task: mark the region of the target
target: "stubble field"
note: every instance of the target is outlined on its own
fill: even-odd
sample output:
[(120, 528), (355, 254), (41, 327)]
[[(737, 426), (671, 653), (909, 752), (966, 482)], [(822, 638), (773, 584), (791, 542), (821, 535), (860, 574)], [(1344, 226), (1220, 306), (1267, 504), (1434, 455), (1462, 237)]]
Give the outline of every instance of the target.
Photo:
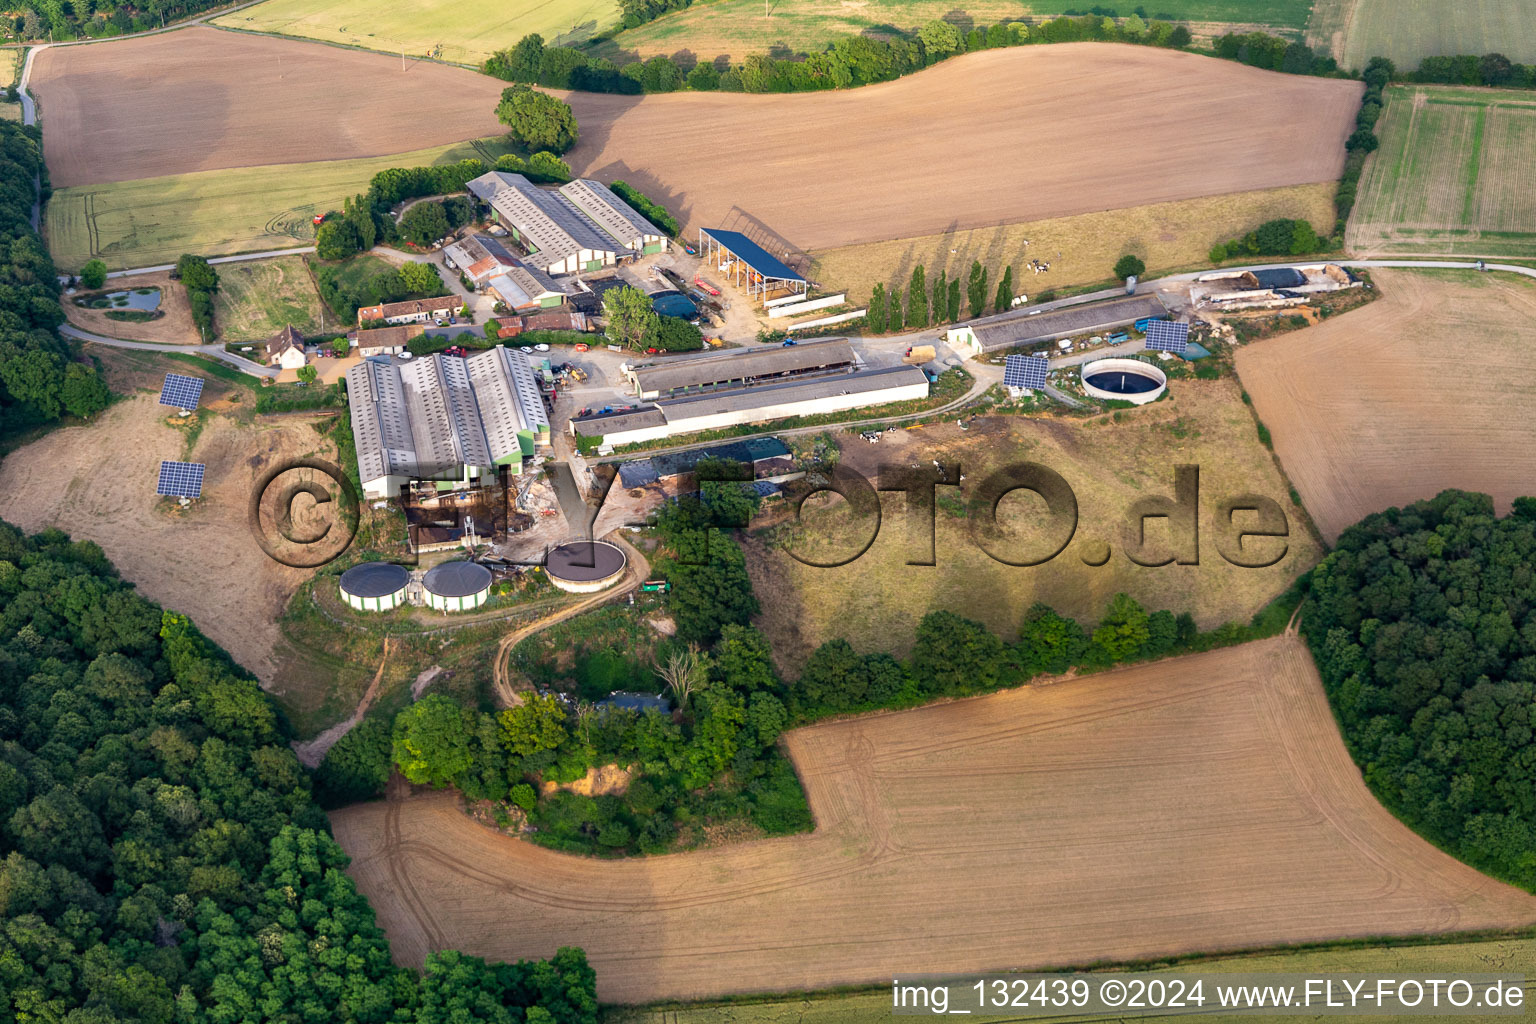
[(612, 0), (427, 0), (268, 0), (256, 6), (215, 19), (214, 24), (233, 28), (281, 34), (417, 57), (432, 50), (437, 58), (451, 62), (479, 64), (498, 49), (509, 47), (525, 34), (540, 33), (548, 45), (571, 45), (612, 26), (619, 20), (619, 6)]
[(1531, 18), (1529, 4), (1521, 0), (1316, 0), (1312, 23), (1317, 43), (1329, 46), (1344, 67), (1361, 69), (1372, 56), (1384, 56), (1394, 60), (1400, 70), (1414, 70), (1422, 58), (1429, 56), (1500, 52), (1518, 62), (1536, 61), (1536, 25)]
[[(1167, 398), (1153, 405), (1086, 420), (1004, 416), (976, 418), (964, 433), (951, 421), (914, 430), (891, 430), (874, 446), (846, 434), (841, 461), (874, 482), (885, 465), (927, 467), (933, 460), (959, 464), (966, 478), (960, 488), (937, 488), (935, 567), (907, 565), (914, 544), (904, 521), (904, 496), (885, 494), (879, 534), (863, 557), (837, 568), (810, 567), (792, 557), (791, 550), (823, 563), (847, 552), (830, 539), (864, 534), (856, 528), (843, 529), (839, 510), (813, 511), (807, 505), (804, 533), (782, 526), (748, 538), (748, 567), (764, 610), (759, 619), (782, 666), (793, 673), (817, 646), (833, 638), (847, 639), (857, 650), (908, 650), (921, 617), (941, 607), (978, 620), (1011, 640), (1030, 605), (1042, 601), (1088, 625), (1099, 620), (1114, 593), (1126, 591), (1148, 608), (1192, 613), (1202, 629), (1251, 618), (1322, 556), (1300, 509), (1295, 508), (1233, 381), (1175, 380)], [(1025, 461), (1043, 465), (1064, 477), (1076, 496), (1079, 524), (1066, 551), (1042, 566), (1011, 566), (995, 561), (975, 544), (971, 532), (978, 513), (966, 506), (991, 470)], [(1132, 505), (1145, 494), (1173, 495), (1176, 464), (1200, 466), (1200, 563), (1141, 567), (1128, 559), (1124, 537)], [(1288, 539), (1250, 542), (1280, 560), (1268, 568), (1239, 568), (1218, 554), (1218, 500), (1241, 493), (1257, 493), (1278, 502), (1288, 518)], [(998, 519), (1017, 530), (1017, 552), (1048, 552), (1043, 531), (1024, 532), (1044, 511), (1044, 503), (1022, 492), (1003, 500)], [(1167, 522), (1150, 519), (1146, 535), (1153, 549), (1168, 550)], [(1111, 545), (1111, 559), (1098, 567), (1084, 563), (1098, 541)]]
[[(812, 253), (812, 276), (828, 287), (848, 292), (854, 302), (866, 302), (876, 282), (905, 289), (913, 266), (923, 263), (930, 281), (942, 268), (950, 278), (968, 274), (972, 261), (978, 259), (989, 272), (989, 304), (1004, 266), (1013, 266), (1015, 293), (1031, 295), (1048, 290), (1110, 281), (1115, 261), (1127, 252), (1142, 257), (1150, 273), (1204, 265), (1211, 245), (1239, 236), (1274, 218), (1302, 218), (1326, 234), (1334, 219), (1333, 183), (1318, 183), (1188, 200), (836, 248)], [(1028, 268), (1031, 259), (1049, 263), (1049, 270), (1038, 274)]]
[(1536, 922), (1536, 897), (1483, 877), (1414, 836), (1373, 800), (1341, 742), (1309, 656), (1299, 639), (1282, 637), (1200, 655), (900, 713), (880, 714), (810, 727), (785, 736), (817, 821), (812, 834), (689, 853), (613, 862), (562, 855), (484, 829), (465, 816), (451, 793), (435, 792), (347, 808), (331, 815), (332, 827), (401, 964), (420, 965), (429, 949), (453, 948), (499, 960), (548, 955), (559, 945), (582, 945), (596, 969), (601, 1000), (626, 1003), (886, 982), (895, 974), (1074, 964), (1347, 937), (1514, 927)]
[(1513, 275), (1483, 275), (1471, 272), (1377, 270), (1372, 275), (1384, 293), (1378, 302), (1321, 325), (1246, 346), (1237, 353), (1236, 367), (1257, 413), (1271, 431), (1277, 455), (1328, 543), (1364, 515), (1432, 496), (1448, 487), (1490, 493), (1502, 515), (1514, 498), (1536, 492), (1536, 457), (1532, 454), (1529, 426), (1536, 414), (1536, 380), (1530, 370), (1536, 338), (1536, 281)]
[[(739, 228), (807, 250), (1334, 179), (1361, 83), (1282, 75), (1197, 56), (1133, 46), (1066, 44), (987, 51), (958, 58), (899, 81), (845, 92), (767, 96), (709, 93), (649, 96), (571, 95), (583, 137), (567, 158), (578, 173), (627, 180), (672, 209), (687, 226)], [(37, 71), (54, 184), (68, 186), (228, 167), (385, 154), (497, 130), (492, 112), (503, 83), (460, 69), (416, 66), (406, 73), (382, 55), (196, 28), (141, 40), (47, 52)], [(196, 43), (199, 59), (171, 62), (166, 50)], [(1260, 122), (1237, 114), (1247, 105), (1269, 111)], [(292, 110), (306, 110), (305, 131), (293, 129)], [(1179, 145), (1167, 145), (1169, 125), (1178, 125)], [(274, 200), (269, 217), (291, 205)]]
[(1536, 96), (1526, 92), (1396, 85), (1387, 91), (1388, 101), (1377, 130), (1382, 146), (1368, 161), (1347, 233), (1350, 246), (1358, 252), (1423, 252), (1521, 256), (1536, 253)]

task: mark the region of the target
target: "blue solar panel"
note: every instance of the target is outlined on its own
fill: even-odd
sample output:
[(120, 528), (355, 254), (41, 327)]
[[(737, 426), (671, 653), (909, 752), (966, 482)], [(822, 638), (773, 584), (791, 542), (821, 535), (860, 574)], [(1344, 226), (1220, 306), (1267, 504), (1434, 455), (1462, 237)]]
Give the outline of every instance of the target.
[(1181, 355), (1187, 350), (1188, 342), (1189, 324), (1181, 322), (1174, 322), (1163, 320), (1154, 320), (1146, 325), (1146, 349), (1156, 351), (1165, 351)]
[(205, 382), (200, 378), (167, 372), (159, 401), (160, 405), (189, 410), (197, 407)]
[(204, 464), (167, 461), (161, 461), (156, 495), (175, 497), (196, 498), (201, 496), (205, 468)]
[(1006, 358), (1004, 380), (1005, 386), (1012, 388), (1043, 389), (1046, 385), (1049, 363), (1045, 357), (1034, 355), (1010, 355)]

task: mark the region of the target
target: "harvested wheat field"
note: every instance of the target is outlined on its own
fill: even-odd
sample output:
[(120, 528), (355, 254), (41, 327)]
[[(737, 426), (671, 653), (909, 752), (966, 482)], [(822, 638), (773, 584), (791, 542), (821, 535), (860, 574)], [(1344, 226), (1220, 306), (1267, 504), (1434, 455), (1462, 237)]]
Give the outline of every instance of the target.
[[(907, 564), (919, 550), (905, 516), (905, 496), (886, 493), (877, 536), (862, 557), (830, 569), (801, 563), (791, 552), (823, 564), (852, 555), (843, 537), (862, 543), (870, 527), (844, 523), (840, 499), (834, 507), (806, 504), (800, 526), (786, 525), (753, 533), (745, 545), (751, 577), (763, 609), (758, 619), (783, 670), (795, 675), (816, 646), (838, 637), (862, 651), (908, 651), (922, 616), (940, 608), (974, 618), (1011, 641), (1030, 606), (1041, 601), (1091, 627), (1117, 592), (1127, 592), (1148, 608), (1191, 613), (1203, 630), (1231, 621), (1245, 623), (1321, 558), (1321, 550), (1277, 469), (1234, 382), (1184, 379), (1171, 382), (1168, 397), (1152, 405), (1084, 420), (1008, 415), (978, 417), (962, 432), (952, 420), (915, 429), (888, 431), (875, 446), (844, 433), (841, 462), (875, 482), (885, 466), (929, 466), (932, 460), (959, 466), (965, 478), (960, 487), (936, 487), (934, 566)], [(1009, 565), (993, 560), (972, 538), (985, 513), (969, 505), (992, 470), (1027, 460), (1061, 475), (1076, 496), (1077, 526), (1065, 551), (1042, 565)], [(1130, 510), (1141, 496), (1174, 494), (1174, 466), (1200, 466), (1199, 564), (1137, 565), (1126, 555)], [(1217, 548), (1233, 531), (1216, 514), (1219, 500), (1253, 492), (1277, 502), (1287, 517), (1288, 537), (1248, 541), (1252, 561), (1279, 560), (1261, 569), (1230, 564)], [(1027, 529), (1044, 518), (1044, 502), (1020, 491), (1000, 503), (997, 517), (1013, 531), (1012, 546), (998, 545), (1018, 562), (1050, 552), (1045, 532)], [(1145, 530), (1154, 554), (1173, 551), (1167, 520), (1151, 519)], [(1101, 542), (1111, 547), (1107, 563), (1094, 553)]]
[(465, 70), (410, 60), (403, 69), (398, 57), (192, 26), (183, 30), (105, 44), (48, 48), (36, 56), (31, 83), (46, 128), (45, 157), (54, 187), (96, 184), (211, 169), (388, 155), (502, 132), (493, 112), (505, 83)]
[(1536, 897), (1482, 876), (1414, 836), (1371, 798), (1339, 737), (1309, 655), (1298, 638), (1282, 637), (1198, 655), (974, 699), (814, 726), (786, 734), (818, 825), (813, 834), (667, 856), (612, 862), (562, 855), (483, 829), (464, 815), (454, 794), (438, 792), (346, 808), (330, 819), (400, 963), (419, 966), (429, 949), (452, 948), (496, 959), (550, 955), (558, 945), (582, 945), (596, 970), (601, 1000), (626, 1003), (889, 981), (893, 974), (1065, 965), (1338, 938), (1516, 927), (1536, 922)]
[[(839, 92), (779, 96), (707, 93), (634, 96), (571, 94), (582, 138), (567, 158), (578, 173), (627, 180), (671, 208), (689, 226), (744, 228), (806, 250), (1337, 178), (1361, 83), (1276, 74), (1194, 55), (1134, 46), (1065, 44), (986, 51), (957, 58), (896, 82)], [(139, 40), (45, 51), (33, 78), (49, 128), (46, 154), (56, 187), (230, 167), (384, 154), (498, 131), (492, 112), (503, 83), (465, 70), (417, 64), (405, 72), (387, 56), (195, 28)], [(299, 128), (286, 115), (297, 108), (308, 112)], [(197, 58), (171, 60), (193, 43)], [(1257, 121), (1241, 112), (1261, 106), (1267, 114)]]
[[(201, 430), (190, 453), (186, 451), (187, 433), (174, 412), (158, 406), (156, 394), (140, 393), (115, 404), (89, 424), (56, 430), (0, 460), (0, 517), (30, 532), (56, 526), (76, 539), (95, 541), (140, 593), (170, 609), (193, 615), (199, 628), (272, 689), (285, 655), (277, 620), (286, 601), (308, 573), (278, 565), (262, 552), (247, 527), (246, 508), (255, 479), (273, 462), (320, 450), (324, 443), (305, 420), (290, 418), (275, 426), (250, 426), (207, 409), (229, 408), (229, 398), (213, 383), (205, 393)], [(204, 498), (185, 511), (154, 495), (158, 465), (162, 459), (200, 461), (207, 465)], [(166, 362), (165, 366), (187, 374), (187, 366)], [(152, 374), (143, 383), (159, 386)]]
[(1515, 497), (1536, 493), (1536, 455), (1532, 451), (1530, 425), (1536, 414), (1536, 375), (1532, 371), (1532, 354), (1536, 349), (1536, 281), (1519, 276), (1456, 271), (1377, 270), (1372, 275), (1383, 293), (1380, 301), (1321, 325), (1252, 344), (1238, 351), (1235, 365), (1257, 413), (1271, 431), (1276, 452), (1323, 536), (1331, 543), (1347, 527), (1368, 514), (1458, 488), (1492, 494), (1501, 514)]

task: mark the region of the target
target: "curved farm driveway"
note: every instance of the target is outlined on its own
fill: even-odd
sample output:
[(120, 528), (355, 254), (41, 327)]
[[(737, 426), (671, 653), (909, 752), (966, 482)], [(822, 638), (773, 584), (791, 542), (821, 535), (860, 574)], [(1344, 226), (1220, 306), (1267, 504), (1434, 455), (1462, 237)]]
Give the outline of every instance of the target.
[(1536, 923), (1536, 897), (1483, 877), (1414, 836), (1373, 800), (1343, 746), (1309, 657), (1300, 640), (1287, 636), (1200, 655), (900, 713), (879, 714), (797, 730), (785, 737), (818, 820), (815, 833), (661, 857), (611, 862), (559, 854), (484, 829), (467, 818), (449, 792), (403, 796), (338, 811), (330, 819), (400, 963), (419, 964), (432, 948), (454, 948), (499, 959), (547, 955), (562, 944), (582, 945), (596, 968), (601, 999), (628, 1002), (888, 981), (893, 974), (1070, 964), (1339, 938), (1511, 927)]
[[(583, 135), (568, 158), (579, 173), (625, 179), (667, 205), (688, 226), (745, 228), (805, 250), (1337, 178), (1362, 83), (1273, 73), (1190, 54), (1127, 45), (1064, 44), (993, 50), (959, 57), (902, 80), (853, 90), (795, 95), (688, 93), (642, 97), (571, 93)], [(504, 83), (471, 71), (357, 51), (198, 27), (104, 45), (52, 48), (37, 55), (31, 81), (46, 123), (45, 150), (53, 182), (60, 188), (218, 168), (387, 155), (499, 132), (492, 111)]]

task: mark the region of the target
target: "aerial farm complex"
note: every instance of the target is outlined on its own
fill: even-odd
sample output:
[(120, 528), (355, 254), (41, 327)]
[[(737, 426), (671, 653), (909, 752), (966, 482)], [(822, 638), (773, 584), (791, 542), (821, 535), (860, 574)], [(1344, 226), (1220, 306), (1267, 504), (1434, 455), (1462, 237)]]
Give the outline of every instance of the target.
[[(0, 1017), (31, 1021), (587, 1024), (871, 1024), (897, 1013), (978, 1021), (1515, 1014), (1532, 999), (1536, 943), (1536, 443), (1536, 21), (1518, 0), (1173, 0), (1161, 5), (693, 0), (371, 4), (356, 0), (25, 3), (1, 23), (12, 67), (0, 138), (0, 756)], [(1465, 984), (1473, 1003), (1320, 1003), (1308, 986), (1391, 976), (1406, 985)], [(1085, 1001), (1035, 1006), (1048, 981)], [(1141, 984), (1146, 1005), (1105, 995)]]

